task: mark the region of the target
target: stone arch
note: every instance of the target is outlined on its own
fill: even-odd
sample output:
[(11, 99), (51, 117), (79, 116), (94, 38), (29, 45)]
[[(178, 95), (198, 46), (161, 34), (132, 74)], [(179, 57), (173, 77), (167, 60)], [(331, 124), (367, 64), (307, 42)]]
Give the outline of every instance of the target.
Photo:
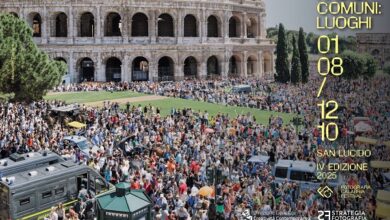
[(94, 79), (95, 73), (95, 65), (92, 59), (88, 57), (82, 57), (84, 58), (80, 58), (77, 63), (77, 68), (79, 75), (79, 82), (94, 81), (95, 81), (95, 77)]
[(174, 80), (174, 62), (172, 58), (168, 56), (164, 56), (160, 58), (158, 62), (158, 73), (159, 81), (170, 81)]
[(372, 49), (371, 55), (376, 56), (377, 56), (381, 53), (380, 52), (378, 49), (374, 49), (373, 51)]
[(139, 12), (135, 14), (134, 14), (132, 18), (132, 23), (131, 28), (132, 26), (131, 35), (131, 36), (138, 37), (145, 37), (149, 35), (148, 26), (148, 17), (143, 13)]
[(55, 13), (52, 17), (52, 23), (51, 27), (52, 31), (52, 37), (67, 37), (68, 35), (68, 19), (67, 15), (63, 12), (57, 12), (59, 13)]
[(41, 37), (42, 35), (42, 19), (39, 13), (35, 12), (33, 12), (28, 15), (28, 22), (32, 28), (33, 32), (33, 37)]
[(237, 76), (241, 75), (241, 62), (242, 62), (240, 57), (236, 55), (234, 55), (229, 58), (229, 65), (228, 76)]
[(207, 37), (219, 37), (221, 36), (220, 25), (221, 27), (220, 22), (218, 17), (214, 15), (210, 15), (207, 20)]
[(158, 36), (161, 37), (174, 37), (174, 23), (173, 18), (170, 14), (166, 13), (164, 13), (160, 15), (157, 20), (158, 24)]
[(252, 76), (256, 74), (257, 72), (258, 74), (257, 66), (258, 60), (256, 56), (249, 56), (247, 60), (247, 74), (248, 76)]
[(121, 60), (116, 57), (109, 57), (106, 61), (105, 65), (106, 69), (105, 67), (106, 72), (105, 73), (107, 82), (120, 82), (121, 80), (121, 68), (122, 64)]
[(198, 62), (195, 57), (191, 56), (188, 56), (184, 61), (183, 69), (184, 75), (184, 77), (189, 78), (196, 78), (198, 74)]
[(272, 68), (272, 54), (271, 56), (270, 52), (267, 52), (263, 53), (263, 69), (264, 73), (268, 73), (267, 74), (272, 72), (273, 71)]
[(213, 55), (214, 56), (210, 56), (207, 60), (207, 75), (209, 76), (216, 75), (220, 75), (221, 73), (220, 67), (219, 65), (219, 61), (217, 57)]
[(195, 16), (191, 14), (189, 14), (185, 16), (184, 21), (184, 37), (198, 37), (198, 29), (197, 20)]
[[(55, 57), (54, 60), (64, 62), (66, 64), (67, 64), (67, 60), (63, 57)], [(65, 74), (68, 74), (68, 72), (67, 70)]]
[(232, 38), (236, 38), (240, 37), (241, 33), (241, 23), (240, 19), (236, 16), (232, 16), (229, 20), (229, 37)]
[(122, 34), (122, 19), (119, 13), (115, 12), (112, 12), (108, 13), (105, 19), (104, 26), (104, 36), (112, 37), (115, 36), (121, 36)]
[(67, 63), (67, 60), (63, 57), (55, 57), (54, 60), (59, 61), (63, 61), (61, 62)]
[(132, 63), (132, 81), (148, 81), (149, 79), (149, 63), (148, 59), (142, 56), (139, 56), (135, 58)]
[(13, 13), (12, 11), (8, 13), (14, 16), (14, 17), (19, 18), (19, 17), (18, 13), (14, 12)]
[(80, 17), (80, 29), (79, 36), (82, 37), (94, 37), (95, 33), (95, 26), (94, 15), (90, 12), (84, 12)]
[(247, 38), (256, 38), (259, 34), (258, 26), (259, 28), (259, 26), (256, 18), (252, 17), (250, 18), (246, 21), (247, 23), (246, 22), (247, 28)]

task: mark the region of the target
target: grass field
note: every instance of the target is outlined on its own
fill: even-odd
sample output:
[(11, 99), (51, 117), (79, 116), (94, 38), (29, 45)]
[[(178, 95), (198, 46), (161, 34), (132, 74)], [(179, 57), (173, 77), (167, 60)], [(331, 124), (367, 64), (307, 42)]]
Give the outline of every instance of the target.
[(59, 93), (52, 93), (45, 96), (44, 99), (49, 100), (62, 100), (67, 102), (68, 103), (80, 103), (95, 102), (100, 101), (117, 99), (126, 98), (138, 97), (142, 96), (146, 96), (146, 94), (139, 93), (126, 91), (117, 92), (97, 91), (95, 92), (81, 92)]
[(259, 122), (262, 124), (268, 124), (268, 119), (270, 115), (278, 115), (282, 117), (284, 123), (289, 123), (295, 115), (293, 114), (281, 113), (268, 111), (264, 111), (257, 109), (244, 107), (226, 106), (218, 104), (181, 99), (173, 98), (168, 99), (151, 101), (146, 101), (131, 103), (133, 104), (142, 106), (151, 104), (153, 106), (159, 106), (162, 115), (169, 115), (172, 108), (181, 109), (186, 108), (190, 108), (196, 111), (207, 111), (211, 116), (215, 115), (219, 113), (227, 114), (231, 117), (235, 117), (240, 114), (245, 114), (249, 112), (255, 116), (257, 122)]
[[(208, 111), (209, 115), (212, 116), (220, 113), (227, 114), (231, 117), (235, 117), (240, 114), (245, 114), (249, 112), (253, 114), (258, 122), (262, 124), (268, 124), (268, 119), (270, 115), (280, 115), (283, 119), (284, 123), (289, 123), (295, 115), (294, 114), (280, 113), (255, 109), (251, 108), (230, 106), (225, 106), (220, 104), (216, 104), (175, 98), (170, 98), (159, 100), (149, 100), (145, 97), (145, 101), (130, 102), (133, 105), (139, 105), (143, 106), (151, 104), (152, 106), (159, 107), (163, 116), (170, 114), (172, 108), (181, 109), (186, 108), (190, 108), (196, 111)], [(110, 92), (101, 91), (97, 92), (82, 92), (49, 94), (44, 98), (48, 100), (61, 100), (70, 103), (89, 103), (107, 100), (111, 100), (127, 98), (133, 98), (142, 96), (148, 96), (144, 94), (125, 91), (126, 92), (116, 92), (112, 93)], [(122, 105), (123, 109), (126, 106)]]

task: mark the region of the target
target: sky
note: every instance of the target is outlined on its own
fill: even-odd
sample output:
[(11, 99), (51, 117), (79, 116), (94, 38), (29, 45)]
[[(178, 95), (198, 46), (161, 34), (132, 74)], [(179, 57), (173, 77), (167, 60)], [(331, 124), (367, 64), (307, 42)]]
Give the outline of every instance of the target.
[[(306, 32), (322, 33), (316, 29), (316, 21), (317, 13), (316, 9), (318, 0), (262, 0), (266, 3), (267, 21), (267, 27), (273, 27), (280, 23), (283, 23), (287, 29), (297, 30), (302, 26)], [(390, 0), (377, 0), (382, 6), (381, 8), (382, 14), (373, 17), (373, 23), (374, 21), (373, 29), (369, 32), (386, 33), (390, 33)], [(353, 35), (357, 32), (368, 32), (365, 30), (357, 30), (353, 31), (343, 32), (345, 33), (340, 32), (340, 34), (347, 35)], [(328, 32), (334, 32), (333, 30)]]

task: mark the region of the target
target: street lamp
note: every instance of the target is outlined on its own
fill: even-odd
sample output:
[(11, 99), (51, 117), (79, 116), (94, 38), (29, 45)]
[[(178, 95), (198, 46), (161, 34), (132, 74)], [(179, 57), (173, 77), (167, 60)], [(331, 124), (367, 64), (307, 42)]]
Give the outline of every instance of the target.
[(296, 132), (298, 135), (298, 130), (300, 125), (303, 125), (303, 122), (301, 117), (295, 116), (297, 117), (294, 117), (291, 121), (295, 127), (296, 128)]

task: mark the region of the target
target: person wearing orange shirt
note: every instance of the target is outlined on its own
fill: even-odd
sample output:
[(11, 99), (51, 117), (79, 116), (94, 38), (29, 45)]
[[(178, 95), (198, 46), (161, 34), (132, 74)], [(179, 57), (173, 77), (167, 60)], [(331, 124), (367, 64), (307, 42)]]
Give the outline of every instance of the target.
[(171, 157), (167, 163), (167, 169), (170, 174), (173, 174), (176, 168), (176, 166), (172, 158)]

